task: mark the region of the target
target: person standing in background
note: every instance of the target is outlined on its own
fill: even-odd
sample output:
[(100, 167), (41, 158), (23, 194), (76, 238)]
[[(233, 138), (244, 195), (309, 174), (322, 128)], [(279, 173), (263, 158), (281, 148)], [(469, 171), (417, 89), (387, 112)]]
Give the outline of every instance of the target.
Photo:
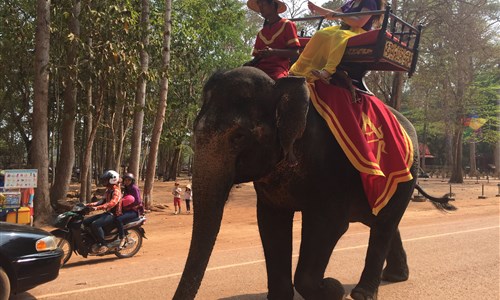
[(174, 187), (172, 191), (172, 195), (174, 196), (174, 207), (175, 209), (174, 214), (176, 215), (180, 213), (181, 213), (181, 194), (182, 190), (179, 186), (179, 182), (175, 182)]
[(190, 214), (191, 208), (192, 193), (191, 186), (190, 184), (187, 184), (184, 193), (184, 198), (186, 205), (187, 214)]

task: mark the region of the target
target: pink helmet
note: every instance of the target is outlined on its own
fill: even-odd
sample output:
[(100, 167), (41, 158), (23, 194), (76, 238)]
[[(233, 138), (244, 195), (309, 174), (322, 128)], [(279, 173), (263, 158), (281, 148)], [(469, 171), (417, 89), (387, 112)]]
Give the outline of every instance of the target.
[(132, 195), (127, 195), (122, 198), (122, 206), (125, 207), (130, 205), (134, 203), (135, 199)]

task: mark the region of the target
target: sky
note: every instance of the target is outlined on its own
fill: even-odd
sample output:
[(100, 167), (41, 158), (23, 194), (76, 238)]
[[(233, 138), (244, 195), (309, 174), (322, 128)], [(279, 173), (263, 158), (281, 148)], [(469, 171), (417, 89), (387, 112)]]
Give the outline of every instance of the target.
[(319, 5), (321, 5), (329, 1), (330, 0), (311, 0), (314, 4)]

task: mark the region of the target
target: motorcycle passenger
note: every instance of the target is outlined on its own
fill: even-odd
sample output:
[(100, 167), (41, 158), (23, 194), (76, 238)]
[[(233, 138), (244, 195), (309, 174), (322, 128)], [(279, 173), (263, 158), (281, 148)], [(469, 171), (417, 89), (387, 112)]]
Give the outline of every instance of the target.
[(106, 186), (105, 194), (103, 199), (99, 201), (86, 204), (94, 210), (105, 210), (104, 213), (90, 217), (84, 220), (83, 224), (86, 226), (90, 226), (91, 230), (98, 242), (94, 250), (99, 253), (105, 252), (109, 248), (104, 238), (104, 232), (103, 227), (114, 222), (116, 216), (122, 215), (121, 202), (121, 198), (122, 196), (119, 185), (120, 181), (120, 176), (116, 171), (108, 170), (100, 177), (101, 183)]
[(138, 217), (138, 216), (144, 212), (140, 195), (140, 191), (138, 187), (135, 183), (135, 176), (131, 173), (127, 173), (122, 177), (124, 186), (123, 188), (122, 211), (122, 215), (115, 217), (115, 223), (117, 227), (120, 241), (120, 248), (124, 246), (125, 242), (123, 224)]

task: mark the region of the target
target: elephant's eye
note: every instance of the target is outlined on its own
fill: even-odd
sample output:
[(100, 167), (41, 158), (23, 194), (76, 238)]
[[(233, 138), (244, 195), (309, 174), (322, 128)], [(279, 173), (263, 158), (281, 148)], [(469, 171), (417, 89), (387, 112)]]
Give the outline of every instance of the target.
[(243, 144), (246, 138), (246, 136), (242, 133), (236, 133), (231, 137), (231, 141), (233, 145), (239, 146), (239, 145)]
[(232, 147), (236, 150), (243, 148), (248, 145), (251, 139), (249, 138), (253, 135), (252, 134), (247, 128), (242, 127), (238, 127), (231, 133), (230, 140)]

